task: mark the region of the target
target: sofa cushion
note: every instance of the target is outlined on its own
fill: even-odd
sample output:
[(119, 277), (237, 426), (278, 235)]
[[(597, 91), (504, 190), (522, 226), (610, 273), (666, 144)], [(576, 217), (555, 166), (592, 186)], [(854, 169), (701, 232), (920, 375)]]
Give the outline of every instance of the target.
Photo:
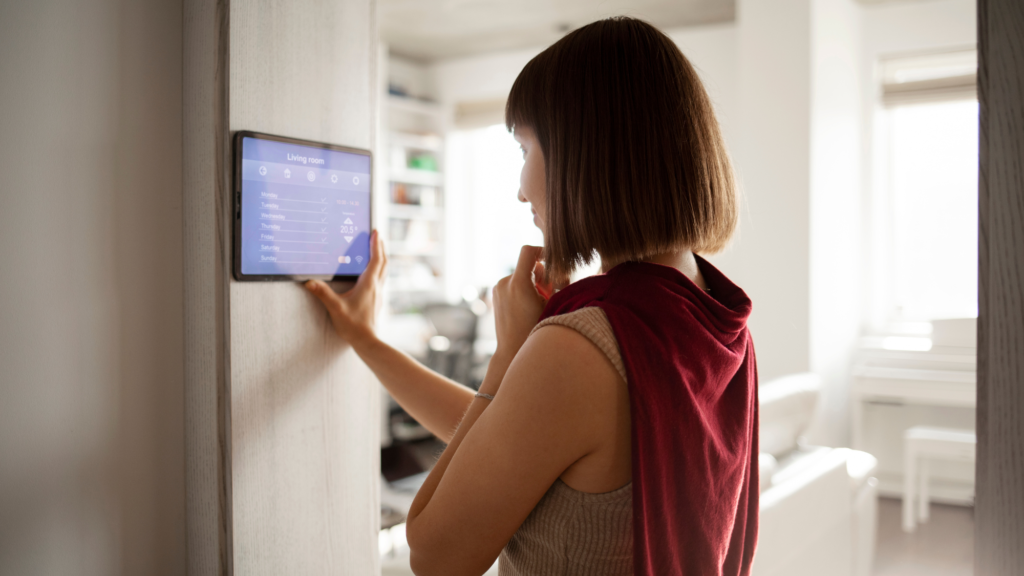
[(780, 461), (772, 486), (759, 495), (760, 525), (757, 549), (752, 572), (753, 576), (796, 576), (849, 575), (854, 541), (851, 532), (851, 495), (847, 464), (848, 451), (841, 449), (808, 447), (799, 449)]
[(810, 424), (817, 404), (821, 385), (819, 376), (812, 373), (801, 373), (782, 377), (759, 385), (760, 419), (760, 451), (773, 455), (777, 459), (786, 455), (797, 447), (797, 440)]

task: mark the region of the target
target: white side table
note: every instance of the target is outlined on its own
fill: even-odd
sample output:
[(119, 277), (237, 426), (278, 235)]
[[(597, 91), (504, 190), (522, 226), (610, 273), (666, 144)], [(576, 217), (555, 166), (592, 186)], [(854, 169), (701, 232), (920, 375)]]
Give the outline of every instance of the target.
[[(915, 426), (904, 431), (904, 485), (902, 509), (903, 531), (908, 532), (914, 531), (917, 522), (927, 522), (929, 515), (929, 494), (928, 490), (929, 472), (929, 459), (941, 459), (972, 462), (975, 460), (976, 446), (976, 436), (974, 431), (922, 426)], [(916, 499), (918, 507), (916, 518), (914, 512), (914, 503)]]

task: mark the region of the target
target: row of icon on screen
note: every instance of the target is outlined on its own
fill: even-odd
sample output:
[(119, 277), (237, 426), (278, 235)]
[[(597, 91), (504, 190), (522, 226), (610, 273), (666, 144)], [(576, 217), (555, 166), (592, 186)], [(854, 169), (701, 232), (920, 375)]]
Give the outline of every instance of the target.
[[(349, 256), (338, 256), (338, 262), (344, 264), (351, 263), (353, 257)], [(363, 256), (356, 256), (355, 259), (360, 264), (363, 260)]]
[[(306, 175), (307, 179), (311, 182), (316, 181), (316, 173), (313, 171), (308, 171)], [(267, 166), (260, 166), (258, 171), (261, 176), (266, 176), (268, 172)], [(286, 178), (291, 178), (292, 173), (290, 169), (286, 168), (283, 172), (283, 176)], [(333, 174), (329, 177), (332, 183), (337, 183), (339, 179), (337, 174)], [(360, 181), (358, 176), (352, 176), (352, 185), (358, 185)]]

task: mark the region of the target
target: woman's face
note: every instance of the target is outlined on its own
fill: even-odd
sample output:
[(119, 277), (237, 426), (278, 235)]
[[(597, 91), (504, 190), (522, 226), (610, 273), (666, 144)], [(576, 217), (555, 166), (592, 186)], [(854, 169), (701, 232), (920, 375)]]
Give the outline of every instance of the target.
[(534, 216), (534, 224), (543, 231), (546, 214), (546, 188), (545, 161), (538, 141), (532, 128), (525, 126), (516, 126), (514, 130), (514, 137), (520, 145), (523, 152), (524, 162), (520, 178), (520, 189), (517, 198), (522, 202), (528, 202), (531, 206)]

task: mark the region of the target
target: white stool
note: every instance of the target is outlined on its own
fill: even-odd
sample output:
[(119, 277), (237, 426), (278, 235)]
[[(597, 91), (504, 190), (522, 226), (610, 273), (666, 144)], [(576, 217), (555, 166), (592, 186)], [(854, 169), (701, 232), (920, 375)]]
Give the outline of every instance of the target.
[[(929, 519), (929, 468), (928, 463), (929, 459), (941, 459), (973, 462), (975, 458), (976, 444), (976, 436), (973, 431), (919, 426), (915, 426), (904, 431), (904, 484), (902, 508), (902, 525), (905, 532), (913, 532), (917, 521), (924, 523)], [(916, 521), (913, 508), (915, 499), (918, 503)]]

